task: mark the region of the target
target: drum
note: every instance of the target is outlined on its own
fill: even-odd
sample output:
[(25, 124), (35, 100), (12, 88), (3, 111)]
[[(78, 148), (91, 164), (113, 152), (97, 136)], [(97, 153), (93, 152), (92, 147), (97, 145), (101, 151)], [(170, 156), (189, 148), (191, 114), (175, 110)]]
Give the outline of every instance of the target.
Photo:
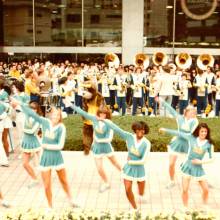
[(49, 93), (40, 93), (40, 105), (43, 106), (49, 106), (51, 104), (50, 101), (50, 97)]
[(51, 94), (50, 97), (50, 105), (57, 107), (60, 107), (60, 99), (61, 97), (59, 95), (55, 94)]

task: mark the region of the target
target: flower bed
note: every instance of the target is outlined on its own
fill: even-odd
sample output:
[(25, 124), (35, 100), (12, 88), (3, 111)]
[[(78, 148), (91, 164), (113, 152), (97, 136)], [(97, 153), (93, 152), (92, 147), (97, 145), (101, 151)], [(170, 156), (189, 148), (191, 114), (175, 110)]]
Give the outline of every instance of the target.
[(219, 219), (216, 214), (211, 212), (195, 211), (189, 211), (185, 213), (181, 212), (165, 213), (143, 213), (141, 214), (137, 212), (136, 213), (122, 212), (115, 214), (111, 212), (102, 212), (92, 211), (74, 210), (70, 209), (59, 211), (59, 213), (55, 211), (49, 211), (47, 212), (43, 210), (37, 209), (28, 209), (26, 210), (11, 210), (6, 213), (4, 213), (2, 218), (0, 214), (1, 220), (100, 220), (108, 220), (112, 219), (119, 220), (130, 220), (128, 219), (137, 220), (141, 219), (148, 220), (215, 220)]

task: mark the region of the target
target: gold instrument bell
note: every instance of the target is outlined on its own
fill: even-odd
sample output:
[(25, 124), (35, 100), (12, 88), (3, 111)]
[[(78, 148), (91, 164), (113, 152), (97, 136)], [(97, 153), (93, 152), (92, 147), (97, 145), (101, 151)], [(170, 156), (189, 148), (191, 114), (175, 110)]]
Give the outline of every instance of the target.
[(192, 62), (192, 57), (187, 53), (181, 53), (177, 55), (175, 59), (175, 62), (178, 67), (184, 70), (189, 68), (191, 66)]
[(208, 54), (201, 54), (197, 59), (197, 64), (198, 68), (202, 70), (206, 70), (208, 66), (213, 67), (214, 63), (214, 57), (212, 55)]
[(137, 53), (134, 59), (134, 63), (136, 67), (140, 67), (142, 66), (145, 70), (149, 65), (149, 57), (146, 55), (142, 53), (139, 53), (138, 55)]
[(165, 66), (168, 62), (168, 58), (166, 54), (162, 52), (158, 52), (154, 53), (154, 54), (152, 58), (153, 63), (158, 66), (159, 65)]
[(109, 67), (111, 67), (118, 68), (120, 63), (120, 61), (117, 55), (113, 53), (107, 53), (105, 56), (104, 60), (106, 65)]

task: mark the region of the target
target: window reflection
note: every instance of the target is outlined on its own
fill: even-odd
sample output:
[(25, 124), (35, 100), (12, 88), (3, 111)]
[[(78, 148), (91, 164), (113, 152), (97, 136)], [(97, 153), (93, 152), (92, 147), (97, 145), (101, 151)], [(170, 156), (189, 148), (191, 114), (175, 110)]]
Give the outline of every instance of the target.
[(84, 0), (84, 38), (85, 40), (84, 45), (87, 46), (121, 46), (122, 26), (122, 0)]
[(5, 46), (28, 46), (33, 45), (33, 31), (32, 20), (33, 16), (32, 7), (32, 1), (28, 0), (8, 0), (6, 1), (0, 1), (0, 17), (3, 19), (0, 19), (0, 42)]
[[(176, 41), (175, 43), (176, 47), (220, 47), (220, 28), (219, 30), (220, 22), (220, 5), (219, 0), (217, 7), (210, 17), (206, 19), (202, 20), (196, 20), (191, 18), (187, 16), (182, 9), (180, 0), (177, 0), (176, 15), (176, 33), (175, 35)], [(197, 15), (202, 15), (209, 11), (213, 1), (201, 1), (193, 4), (193, 0), (192, 3), (187, 2), (187, 6), (191, 12)]]
[(174, 1), (172, 0), (145, 0), (144, 9), (144, 46), (155, 47), (159, 46), (161, 47), (163, 46), (168, 47), (172, 46), (172, 42), (173, 22), (173, 13)]
[(43, 46), (82, 46), (82, 36), (81, 31), (82, 33), (81, 24), (82, 20), (81, 9), (82, 5), (81, 4), (81, 0), (55, 0), (57, 1), (51, 0), (35, 0), (35, 8), (36, 38), (36, 45)]

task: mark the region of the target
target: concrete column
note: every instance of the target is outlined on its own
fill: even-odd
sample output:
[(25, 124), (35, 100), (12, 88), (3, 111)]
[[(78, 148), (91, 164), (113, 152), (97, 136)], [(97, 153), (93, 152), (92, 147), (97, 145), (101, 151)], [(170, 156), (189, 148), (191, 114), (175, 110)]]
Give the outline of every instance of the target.
[(138, 53), (142, 53), (143, 51), (143, 47), (144, 19), (144, 0), (122, 0), (123, 5), (122, 8), (122, 63), (125, 64), (132, 64), (134, 60), (134, 56)]

